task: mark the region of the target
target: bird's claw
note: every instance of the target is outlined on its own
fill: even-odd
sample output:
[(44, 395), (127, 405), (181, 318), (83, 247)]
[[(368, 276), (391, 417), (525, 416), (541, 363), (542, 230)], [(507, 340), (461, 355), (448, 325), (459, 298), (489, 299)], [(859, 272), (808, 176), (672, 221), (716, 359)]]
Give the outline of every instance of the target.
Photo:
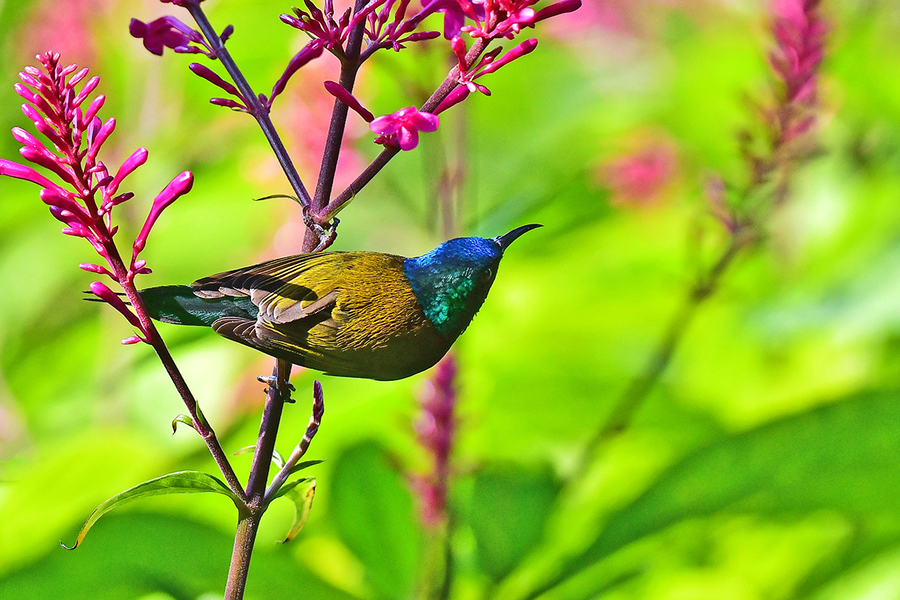
[(315, 221), (309, 214), (307, 207), (305, 205), (302, 210), (302, 216), (305, 226), (318, 236), (319, 241), (313, 252), (321, 251), (331, 245), (335, 240), (337, 236), (337, 227), (339, 223), (339, 219), (335, 216), (324, 226)]
[[(261, 375), (257, 377), (258, 382), (265, 384), (271, 388), (277, 388), (277, 378), (273, 376), (265, 376)], [(286, 389), (292, 392), (296, 391), (295, 387), (291, 382), (286, 382)], [(293, 402), (293, 400), (289, 400), (289, 402)]]

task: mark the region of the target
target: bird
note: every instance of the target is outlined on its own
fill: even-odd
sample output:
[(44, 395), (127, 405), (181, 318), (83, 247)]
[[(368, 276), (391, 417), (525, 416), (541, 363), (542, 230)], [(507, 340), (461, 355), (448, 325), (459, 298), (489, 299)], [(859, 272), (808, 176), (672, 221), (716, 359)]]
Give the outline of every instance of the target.
[(542, 225), (529, 223), (494, 238), (464, 237), (448, 240), (422, 256), (408, 258), (391, 254), (368, 251), (303, 253), (275, 259), (199, 279), (189, 285), (169, 285), (140, 289), (141, 298), (151, 318), (170, 324), (211, 327), (217, 334), (279, 359), (329, 375), (386, 381), (406, 378), (429, 368), (439, 361), (468, 326), (488, 295), (505, 249), (521, 235)]

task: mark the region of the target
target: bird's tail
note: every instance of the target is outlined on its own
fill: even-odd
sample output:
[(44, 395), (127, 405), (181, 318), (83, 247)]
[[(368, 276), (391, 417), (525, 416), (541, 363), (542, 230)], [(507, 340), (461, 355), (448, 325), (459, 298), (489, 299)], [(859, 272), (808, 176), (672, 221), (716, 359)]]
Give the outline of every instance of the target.
[(255, 320), (258, 314), (258, 309), (248, 297), (235, 297), (225, 296), (221, 298), (207, 299), (197, 297), (189, 285), (169, 285), (140, 290), (140, 294), (152, 318), (163, 322), (182, 325), (209, 326), (218, 319), (226, 316), (246, 318)]

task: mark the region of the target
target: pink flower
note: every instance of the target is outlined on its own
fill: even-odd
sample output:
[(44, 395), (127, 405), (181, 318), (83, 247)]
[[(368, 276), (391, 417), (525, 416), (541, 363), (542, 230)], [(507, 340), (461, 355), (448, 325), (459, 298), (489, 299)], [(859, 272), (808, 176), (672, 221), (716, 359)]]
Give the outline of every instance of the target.
[(412, 489), (418, 497), (421, 517), (424, 524), (432, 528), (437, 527), (446, 521), (448, 482), (451, 473), (450, 460), (455, 438), (456, 423), (455, 410), (457, 393), (456, 386), (457, 365), (452, 355), (448, 355), (438, 363), (419, 400), (422, 411), (414, 426), (418, 442), (429, 454), (432, 460), (432, 469), (430, 473), (411, 476)]
[(401, 150), (408, 151), (418, 146), (418, 131), (433, 132), (438, 128), (439, 119), (435, 114), (420, 112), (414, 107), (408, 107), (387, 115), (376, 118), (370, 123), (370, 129), (379, 136), (374, 142), (387, 146), (399, 146)]
[[(143, 44), (147, 50), (156, 55), (161, 56), (165, 47), (167, 47), (178, 53), (202, 53), (213, 57), (213, 51), (200, 33), (174, 17), (163, 16), (147, 24), (137, 19), (132, 19), (128, 29), (132, 36), (143, 40)], [(190, 45), (194, 43), (200, 46)]]
[(647, 144), (636, 151), (613, 159), (602, 167), (602, 178), (613, 194), (612, 203), (622, 205), (643, 205), (655, 203), (671, 181), (675, 172), (677, 161), (674, 150), (666, 143)]

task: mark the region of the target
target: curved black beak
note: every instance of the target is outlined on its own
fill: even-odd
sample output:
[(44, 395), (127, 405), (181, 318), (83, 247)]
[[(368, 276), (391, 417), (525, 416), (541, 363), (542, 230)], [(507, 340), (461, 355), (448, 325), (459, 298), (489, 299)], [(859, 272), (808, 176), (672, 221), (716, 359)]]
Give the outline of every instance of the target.
[(531, 224), (518, 227), (505, 234), (493, 238), (494, 241), (500, 246), (501, 250), (505, 250), (511, 243), (523, 234), (533, 229), (541, 227), (543, 226), (540, 224)]

